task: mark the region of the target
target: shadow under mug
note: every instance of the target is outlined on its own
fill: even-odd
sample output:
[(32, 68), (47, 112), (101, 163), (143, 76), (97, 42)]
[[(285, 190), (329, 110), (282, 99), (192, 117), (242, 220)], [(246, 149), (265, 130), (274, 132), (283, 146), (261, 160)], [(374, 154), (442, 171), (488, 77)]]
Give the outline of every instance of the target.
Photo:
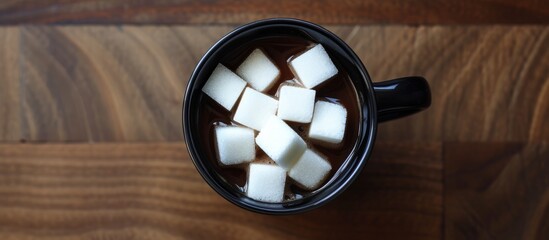
[[(331, 200), (344, 191), (355, 179), (365, 165), (370, 155), (374, 144), (378, 122), (385, 121), (409, 115), (422, 110), (430, 106), (431, 98), (429, 87), (425, 79), (421, 77), (406, 77), (378, 83), (373, 83), (361, 61), (347, 44), (331, 32), (318, 25), (303, 20), (283, 18), (275, 18), (253, 22), (237, 28), (222, 38), (212, 46), (202, 58), (189, 79), (185, 94), (182, 114), (183, 130), (188, 151), (195, 166), (206, 182), (219, 194), (227, 200), (236, 205), (251, 211), (268, 214), (289, 214), (298, 213), (313, 209), (323, 205)], [(207, 158), (201, 151), (199, 138), (209, 136), (200, 136), (199, 131), (198, 112), (202, 95), (201, 89), (221, 58), (233, 49), (252, 40), (262, 37), (287, 35), (302, 37), (314, 42), (322, 44), (332, 59), (345, 69), (356, 89), (361, 119), (359, 129), (358, 138), (351, 153), (332, 177), (319, 189), (304, 198), (280, 203), (269, 203), (253, 200), (227, 182), (217, 173), (213, 170), (215, 162)]]

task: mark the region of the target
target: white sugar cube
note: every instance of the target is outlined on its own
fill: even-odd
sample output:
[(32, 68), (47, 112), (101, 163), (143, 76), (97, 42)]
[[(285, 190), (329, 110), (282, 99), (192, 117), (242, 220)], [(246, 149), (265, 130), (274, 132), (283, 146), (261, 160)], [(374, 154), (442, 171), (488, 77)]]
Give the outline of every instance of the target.
[(277, 114), (280, 118), (285, 120), (303, 123), (310, 123), (313, 115), (314, 103), (316, 91), (314, 90), (291, 86), (282, 86), (279, 91), (279, 105)]
[(237, 74), (243, 78), (247, 82), (255, 89), (263, 92), (269, 89), (276, 81), (280, 75), (280, 71), (272, 61), (259, 49), (255, 49), (242, 63), (236, 70)]
[(318, 188), (322, 182), (326, 177), (330, 171), (331, 167), (330, 163), (321, 156), (309, 149), (307, 149), (299, 159), (296, 164), (292, 167), (288, 174), (294, 180), (304, 187), (311, 190)]
[(206, 83), (202, 89), (202, 91), (226, 109), (230, 111), (233, 107), (246, 85), (246, 82), (237, 75), (227, 68), (219, 63), (210, 76)]
[(272, 159), (280, 166), (286, 169), (290, 169), (293, 165), (306, 149), (306, 144), (302, 138), (282, 120), (275, 116), (272, 116), (261, 130), (256, 138), (256, 144)]
[(294, 59), (290, 61), (290, 65), (297, 77), (303, 84), (306, 88), (312, 88), (322, 83), (328, 79), (334, 76), (338, 73), (338, 70), (321, 44), (317, 44), (317, 45), (298, 56)]
[(282, 202), (284, 194), (285, 183), (286, 179), (286, 171), (282, 168), (276, 165), (261, 164), (255, 163), (251, 163), (249, 166), (249, 171), (248, 175), (247, 188), (246, 192), (247, 196), (253, 199), (266, 202)]
[(277, 110), (278, 105), (278, 101), (273, 98), (269, 96), (259, 92), (251, 88), (247, 87), (244, 92), (236, 111), (233, 120), (248, 127), (252, 128), (259, 131), (264, 125), (270, 117), (275, 115)]
[(314, 139), (329, 143), (337, 144), (341, 142), (344, 136), (345, 130), (346, 125), (347, 113), (346, 109), (341, 105), (324, 101), (316, 101), (314, 110), (313, 117), (309, 130), (309, 137)]
[(255, 136), (253, 130), (245, 127), (231, 126), (216, 126), (215, 131), (216, 141), (219, 160), (223, 165), (232, 165), (250, 162), (255, 159), (256, 152), (255, 149)]

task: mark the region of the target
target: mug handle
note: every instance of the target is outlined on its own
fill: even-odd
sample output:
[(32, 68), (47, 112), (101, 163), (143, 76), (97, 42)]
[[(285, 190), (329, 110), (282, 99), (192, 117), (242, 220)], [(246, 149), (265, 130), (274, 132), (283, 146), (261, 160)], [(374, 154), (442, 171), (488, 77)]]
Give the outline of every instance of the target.
[(375, 83), (373, 85), (377, 104), (378, 122), (383, 122), (407, 116), (423, 110), (429, 107), (431, 103), (431, 95), (429, 86), (427, 82), (423, 77), (415, 76), (406, 77)]

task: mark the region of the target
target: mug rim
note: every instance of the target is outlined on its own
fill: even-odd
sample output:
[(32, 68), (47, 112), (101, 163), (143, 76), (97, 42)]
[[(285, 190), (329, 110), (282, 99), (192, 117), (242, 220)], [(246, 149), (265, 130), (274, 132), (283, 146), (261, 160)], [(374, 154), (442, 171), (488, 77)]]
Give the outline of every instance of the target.
[[(194, 69), (187, 84), (183, 101), (182, 118), (182, 126), (187, 150), (194, 165), (202, 177), (208, 184), (211, 188), (228, 201), (240, 207), (254, 212), (277, 215), (299, 213), (311, 210), (320, 207), (335, 198), (348, 188), (352, 182), (356, 179), (362, 170), (370, 156), (375, 140), (377, 129), (377, 109), (375, 96), (371, 79), (365, 67), (354, 51), (342, 40), (332, 32), (314, 23), (294, 18), (270, 18), (259, 20), (245, 24), (236, 28), (221, 38), (214, 44), (209, 49), (202, 57)], [(338, 171), (342, 169), (347, 171), (340, 181), (333, 185), (327, 193), (323, 194), (321, 198), (301, 204), (284, 206), (283, 208), (270, 208), (256, 204), (256, 200), (250, 201), (244, 201), (231, 195), (229, 190), (214, 180), (212, 174), (200, 160), (199, 150), (196, 147), (195, 140), (191, 133), (191, 127), (188, 118), (191, 114), (191, 97), (194, 90), (193, 86), (197, 83), (199, 74), (205, 66), (208, 59), (224, 45), (240, 34), (258, 27), (268, 26), (267, 25), (277, 26), (277, 25), (290, 27), (303, 28), (322, 34), (343, 49), (348, 57), (352, 60), (359, 72), (365, 85), (364, 87), (367, 92), (363, 94), (364, 99), (359, 99), (359, 107), (367, 106), (367, 116), (362, 115), (359, 122), (360, 126), (357, 141), (354, 148), (365, 148), (357, 153), (353, 152), (342, 165)], [(352, 165), (343, 167), (352, 158), (357, 160)], [(353, 81), (355, 86), (357, 93), (361, 92)], [(273, 204), (274, 205), (283, 205), (285, 202)]]

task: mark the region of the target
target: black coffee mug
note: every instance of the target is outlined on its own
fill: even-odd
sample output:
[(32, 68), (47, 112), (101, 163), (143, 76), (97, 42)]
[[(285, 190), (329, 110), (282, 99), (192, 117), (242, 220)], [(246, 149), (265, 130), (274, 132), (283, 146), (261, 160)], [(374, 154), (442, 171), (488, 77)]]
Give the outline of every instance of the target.
[[(189, 79), (184, 99), (183, 110), (183, 129), (187, 147), (193, 162), (200, 174), (213, 189), (227, 200), (242, 208), (256, 212), (268, 214), (289, 214), (298, 213), (313, 209), (323, 205), (343, 192), (355, 179), (365, 165), (370, 155), (374, 144), (378, 122), (385, 121), (409, 115), (422, 110), (430, 106), (431, 98), (428, 84), (423, 77), (406, 77), (378, 83), (373, 83), (361, 61), (347, 44), (331, 32), (315, 24), (297, 19), (277, 18), (257, 21), (239, 27), (225, 36), (212, 46), (202, 58)], [(345, 69), (357, 91), (361, 116), (358, 138), (351, 153), (329, 181), (325, 185), (308, 196), (297, 200), (279, 203), (266, 203), (249, 198), (242, 192), (229, 184), (215, 171), (213, 165), (216, 161), (209, 160), (201, 150), (199, 138), (208, 136), (200, 136), (199, 131), (198, 112), (202, 87), (222, 57), (237, 47), (252, 40), (262, 37), (288, 35), (301, 37), (316, 43), (321, 43), (332, 59)]]

